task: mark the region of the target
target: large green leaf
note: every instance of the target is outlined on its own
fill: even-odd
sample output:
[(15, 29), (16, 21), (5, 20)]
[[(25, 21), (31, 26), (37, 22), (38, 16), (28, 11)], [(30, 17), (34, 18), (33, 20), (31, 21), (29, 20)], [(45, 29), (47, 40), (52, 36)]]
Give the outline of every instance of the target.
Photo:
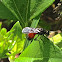
[[(16, 62), (18, 61), (18, 59), (21, 61), (21, 57), (25, 57), (34, 58), (42, 58), (42, 60), (40, 62), (48, 62), (50, 59), (50, 62), (52, 58), (55, 59), (54, 61), (58, 58), (57, 62), (58, 61), (61, 60), (62, 59), (62, 53), (60, 49), (51, 42), (48, 38), (41, 36), (43, 38), (40, 38), (40, 36), (35, 40), (33, 40), (31, 44), (25, 49), (19, 57), (17, 60), (16, 58)], [(36, 62), (38, 62), (40, 61), (36, 60)], [(61, 59), (60, 59), (60, 58), (61, 58)]]
[(31, 0), (30, 9), (31, 12), (30, 19), (32, 19), (39, 15), (41, 15), (42, 12), (52, 4), (55, 0)]
[(53, 0), (0, 0), (0, 18), (5, 19), (14, 20), (18, 21), (16, 20), (19, 20), (22, 26), (23, 27), (24, 27), (28, 25), (27, 21), (29, 21), (29, 18), (31, 20), (36, 17), (38, 16), (47, 8), (55, 1)]
[[(29, 14), (30, 13), (29, 7), (30, 6), (29, 3), (30, 1), (29, 0), (1, 0), (0, 2), (1, 2), (2, 5), (0, 5), (0, 6), (3, 6), (3, 8), (1, 7), (2, 9), (0, 10), (0, 12), (2, 12), (1, 14), (3, 14), (2, 16), (2, 18), (5, 18), (5, 19), (19, 20), (23, 27), (24, 26), (24, 22), (28, 21), (29, 18), (31, 16)], [(4, 14), (6, 14), (7, 13), (6, 17)], [(15, 17), (13, 18), (13, 16)], [(9, 16), (10, 18), (8, 18)], [(3, 9), (3, 12), (2, 12)], [(7, 11), (8, 11), (8, 14)], [(1, 19), (1, 16), (0, 16)], [(9, 8), (7, 9), (7, 8)], [(4, 5), (5, 5), (5, 6)], [(6, 12), (5, 11), (6, 11)], [(5, 13), (4, 12), (5, 12)], [(10, 16), (11, 16), (11, 17)], [(12, 18), (11, 17), (12, 17)], [(13, 19), (12, 19), (13, 18)]]
[(9, 19), (13, 20), (17, 20), (17, 19), (11, 12), (10, 10), (9, 12), (9, 10), (5, 5), (4, 6), (0, 0), (0, 18), (3, 19), (7, 19), (11, 20)]

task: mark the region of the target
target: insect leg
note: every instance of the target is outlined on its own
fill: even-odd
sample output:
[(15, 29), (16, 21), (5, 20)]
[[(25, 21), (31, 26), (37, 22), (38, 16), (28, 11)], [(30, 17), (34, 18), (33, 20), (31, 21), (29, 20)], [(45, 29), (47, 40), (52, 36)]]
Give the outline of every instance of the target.
[(33, 40), (35, 40), (39, 37), (39, 33), (38, 36)]

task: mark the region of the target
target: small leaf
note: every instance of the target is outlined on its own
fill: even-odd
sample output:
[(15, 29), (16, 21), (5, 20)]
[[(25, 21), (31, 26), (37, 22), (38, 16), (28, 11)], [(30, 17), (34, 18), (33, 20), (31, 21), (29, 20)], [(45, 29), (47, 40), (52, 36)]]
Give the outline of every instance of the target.
[(56, 35), (49, 39), (51, 40), (56, 44), (60, 42), (61, 42), (62, 38), (62, 33), (60, 33)]
[(2, 28), (1, 30), (1, 34), (4, 35), (5, 35), (7, 31), (6, 28)]
[(1, 31), (1, 27), (2, 23), (0, 23), (0, 29)]
[(52, 40), (54, 43), (55, 44), (59, 47), (62, 48), (62, 33), (60, 33), (56, 35), (49, 39)]
[(39, 20), (39, 18), (34, 18), (36, 19), (33, 19), (31, 26), (32, 28), (36, 28), (38, 24)]
[(15, 30), (13, 32), (15, 37), (17, 34), (17, 36), (22, 39), (22, 28), (19, 22), (19, 21), (15, 23), (11, 30)]

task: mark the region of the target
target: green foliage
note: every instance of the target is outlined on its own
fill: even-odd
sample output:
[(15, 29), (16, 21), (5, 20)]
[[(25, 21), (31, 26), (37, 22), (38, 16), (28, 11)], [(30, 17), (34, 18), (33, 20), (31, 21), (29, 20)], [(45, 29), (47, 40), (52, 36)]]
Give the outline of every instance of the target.
[[(40, 17), (40, 16), (43, 11), (51, 5), (54, 1), (55, 0), (1, 0), (0, 3), (0, 18), (5, 19), (12, 20), (16, 21), (19, 20), (22, 27), (22, 28), (29, 25), (29, 22), (33, 20), (31, 19), (35, 19), (35, 21), (38, 17), (38, 22)], [(31, 24), (30, 23), (30, 25), (31, 25)]]
[[(14, 55), (20, 52), (21, 51), (23, 50), (24, 38), (23, 37), (24, 35), (23, 36), (21, 31), (22, 31), (22, 29), (19, 22), (16, 22), (16, 23), (11, 30), (7, 32), (7, 30), (4, 28), (1, 29), (1, 31), (0, 31), (0, 58), (8, 57), (8, 55), (10, 56), (10, 55)], [(11, 54), (9, 52), (11, 52)], [(21, 34), (19, 35), (19, 34)], [(9, 53), (9, 54), (8, 54)]]
[(16, 17), (10, 12), (12, 11), (8, 11), (10, 10), (1, 2), (1, 0), (0, 1), (0, 18), (5, 19), (16, 19)]
[[(12, 38), (13, 34), (12, 31), (9, 32), (7, 32), (7, 30), (5, 28), (2, 28), (0, 32), (0, 58), (3, 58), (8, 56), (6, 56), (6, 53), (8, 53), (10, 51), (10, 49), (12, 49), (12, 48), (14, 45), (12, 45), (14, 43), (14, 40), (12, 42), (10, 42)], [(12, 45), (12, 46), (11, 45)], [(11, 47), (10, 46), (11, 46)]]
[(60, 33), (56, 35), (49, 39), (51, 40), (55, 43), (54, 44), (58, 45), (61, 49), (62, 47), (62, 33)]
[(39, 14), (40, 16), (42, 12), (52, 4), (55, 0), (31, 0), (31, 5), (30, 3), (31, 9), (30, 7), (31, 11), (31, 15), (30, 19), (32, 19), (38, 16)]
[[(20, 25), (19, 21), (15, 23), (11, 30), (15, 30), (13, 32), (14, 35), (12, 36), (15, 37), (16, 36), (15, 40), (16, 40), (16, 44), (17, 46), (16, 47), (16, 52), (19, 52), (22, 48), (23, 50), (23, 45), (25, 38), (24, 40), (24, 35), (22, 33), (22, 27)], [(19, 51), (17, 51), (18, 50), (19, 48)], [(17, 41), (16, 39), (17, 38)]]
[[(43, 36), (39, 36), (36, 40), (33, 40), (31, 44), (27, 47), (19, 57), (19, 58), (16, 59), (15, 62), (22, 62), (20, 61), (25, 62), (30, 61), (31, 62), (51, 62), (53, 58), (53, 62), (57, 60), (57, 61), (58, 62), (60, 61), (58, 60), (62, 60), (59, 58), (62, 58), (62, 53), (60, 49), (58, 48), (60, 47), (55, 46), (49, 39)], [(21, 58), (22, 58), (22, 59), (21, 60)], [(27, 58), (27, 59), (26, 60), (26, 58)], [(29, 60), (28, 59), (29, 57)], [(58, 58), (59, 59), (57, 59), (57, 58)]]
[(36, 28), (38, 24), (39, 20), (39, 18), (34, 18), (36, 19), (33, 19), (31, 26), (32, 28)]

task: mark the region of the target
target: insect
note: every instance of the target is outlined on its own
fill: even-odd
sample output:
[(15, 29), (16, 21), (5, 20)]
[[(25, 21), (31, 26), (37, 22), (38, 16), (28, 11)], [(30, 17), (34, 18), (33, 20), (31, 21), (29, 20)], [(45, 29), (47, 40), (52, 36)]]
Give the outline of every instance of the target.
[(49, 35), (49, 31), (45, 30), (42, 28), (37, 28), (25, 27), (24, 29), (23, 27), (22, 33), (28, 34), (28, 39), (30, 40), (34, 38), (36, 34), (42, 35), (47, 34), (45, 35)]

